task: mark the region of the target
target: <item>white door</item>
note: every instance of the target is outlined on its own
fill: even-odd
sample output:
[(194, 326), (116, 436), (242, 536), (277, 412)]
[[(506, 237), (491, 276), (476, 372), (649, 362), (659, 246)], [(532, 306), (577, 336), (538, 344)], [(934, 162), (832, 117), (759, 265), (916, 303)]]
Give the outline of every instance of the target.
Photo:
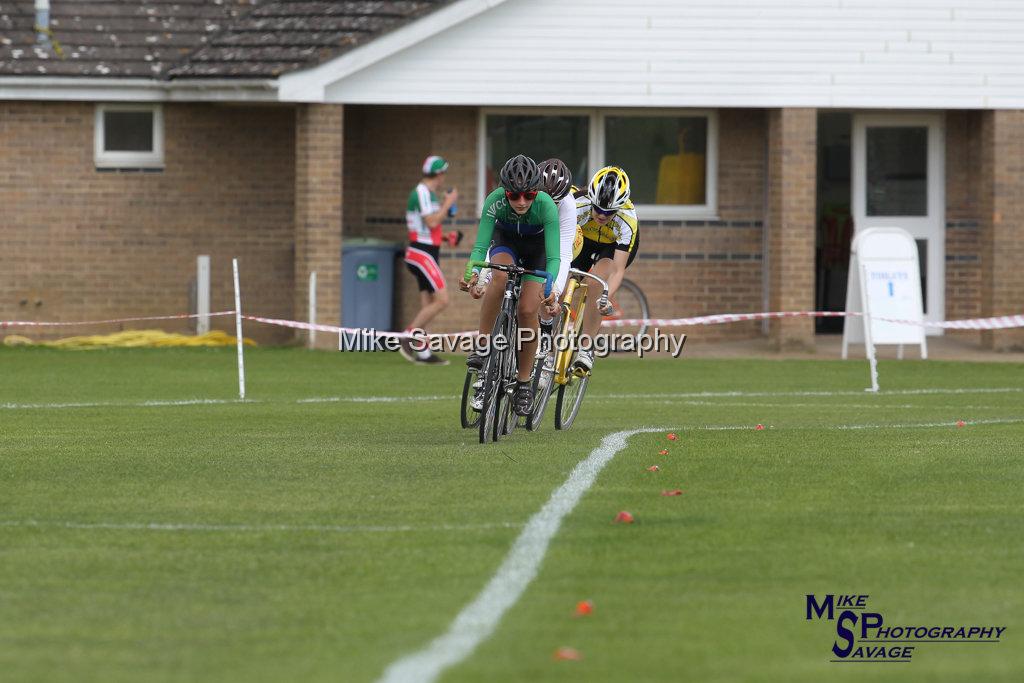
[[(898, 227), (910, 232), (918, 245), (925, 319), (931, 321), (944, 320), (945, 256), (944, 134), (942, 114), (886, 113), (882, 114), (855, 114), (853, 118), (852, 199), (855, 232), (872, 227)], [(927, 328), (928, 335), (942, 334), (940, 328)]]

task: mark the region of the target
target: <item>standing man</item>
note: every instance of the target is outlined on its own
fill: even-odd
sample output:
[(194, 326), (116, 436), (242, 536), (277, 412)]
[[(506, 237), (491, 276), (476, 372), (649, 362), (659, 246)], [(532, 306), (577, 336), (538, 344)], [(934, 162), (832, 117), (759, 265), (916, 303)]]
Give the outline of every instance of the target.
[[(404, 260), (408, 269), (417, 280), (420, 293), (421, 308), (405, 330), (422, 329), (444, 309), (449, 305), (448, 290), (439, 264), (440, 248), (442, 240), (442, 221), (457, 200), (458, 194), (455, 188), (449, 189), (440, 203), (437, 194), (443, 186), (449, 164), (443, 157), (431, 155), (426, 158), (422, 167), (422, 180), (411, 193), (407, 204), (406, 217), (410, 244), (406, 251)], [(408, 338), (400, 340), (400, 351), (405, 358), (414, 363), (441, 365), (447, 365), (447, 361), (435, 355), (427, 349), (416, 352)]]

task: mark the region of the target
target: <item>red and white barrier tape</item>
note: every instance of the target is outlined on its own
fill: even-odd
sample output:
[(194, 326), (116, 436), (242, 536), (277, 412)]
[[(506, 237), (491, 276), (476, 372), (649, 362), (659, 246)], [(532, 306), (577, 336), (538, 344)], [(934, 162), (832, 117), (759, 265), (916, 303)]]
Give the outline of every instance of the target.
[(365, 334), (371, 332), (374, 337), (391, 338), (421, 338), (425, 337), (434, 338), (471, 336), (479, 334), (476, 330), (452, 333), (440, 333), (421, 335), (416, 335), (406, 332), (378, 331), (365, 328), (342, 327), (322, 324), (315, 324), (279, 319), (274, 319), (248, 315), (242, 315), (243, 319), (261, 323), (304, 330), (312, 330), (340, 334)]
[[(859, 312), (824, 311), (797, 311), (793, 312), (771, 312), (724, 314), (672, 319), (627, 319), (605, 320), (603, 326), (616, 328), (629, 326), (672, 327), (724, 324), (728, 323), (772, 319), (808, 317), (858, 317), (864, 314)], [(947, 329), (991, 330), (1024, 327), (1024, 315), (1014, 315), (949, 321), (914, 321), (877, 317), (881, 321)], [(173, 315), (133, 317), (101, 320), (65, 322), (27, 321), (0, 321), (0, 329), (16, 327), (49, 327), (80, 326), (147, 321), (198, 318), (201, 314), (177, 314)], [(364, 334), (371, 331), (367, 328), (344, 327), (254, 316), (242, 315), (243, 319), (261, 323), (304, 330), (313, 330), (338, 334)], [(417, 336), (407, 332), (374, 331), (373, 335), (378, 337), (409, 338)], [(426, 337), (457, 337), (477, 335), (476, 330), (462, 332), (427, 334)], [(222, 311), (205, 314), (209, 317), (234, 315), (236, 311)]]
[[(720, 314), (687, 318), (665, 319), (630, 319), (604, 320), (603, 325), (607, 327), (619, 327), (647, 325), (653, 327), (671, 327), (720, 324), (745, 321), (754, 321), (768, 319), (808, 317), (857, 317), (865, 315), (861, 312), (818, 311), (814, 312), (773, 312), (734, 314)], [(948, 321), (916, 321), (877, 317), (876, 320), (895, 323), (950, 329), (965, 329), (980, 330), (1024, 327), (1024, 315), (1005, 316)]]
[(0, 329), (11, 327), (44, 327), (67, 326), (81, 326), (144, 321), (195, 318), (206, 316), (210, 317), (234, 315), (236, 311), (223, 311), (204, 314), (183, 314), (156, 316), (135, 317), (101, 320), (87, 321), (59, 322), (31, 321), (0, 321)]

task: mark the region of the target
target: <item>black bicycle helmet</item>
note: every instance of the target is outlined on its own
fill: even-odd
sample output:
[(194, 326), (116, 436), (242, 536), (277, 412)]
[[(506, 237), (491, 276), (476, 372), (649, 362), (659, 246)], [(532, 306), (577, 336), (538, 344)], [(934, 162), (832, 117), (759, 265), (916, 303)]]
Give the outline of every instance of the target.
[(564, 198), (570, 190), (572, 185), (572, 176), (570, 170), (564, 162), (556, 158), (552, 158), (541, 162), (537, 167), (542, 177), (542, 189), (557, 202)]
[(518, 155), (508, 160), (501, 169), (499, 176), (499, 182), (506, 191), (513, 192), (524, 192), (538, 189), (541, 179), (541, 174), (535, 161), (524, 155)]

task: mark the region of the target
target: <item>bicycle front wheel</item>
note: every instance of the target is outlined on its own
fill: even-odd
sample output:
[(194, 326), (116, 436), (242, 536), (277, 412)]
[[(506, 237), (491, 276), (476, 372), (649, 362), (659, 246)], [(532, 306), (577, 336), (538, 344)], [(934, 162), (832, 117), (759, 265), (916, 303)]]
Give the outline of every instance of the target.
[(483, 404), (481, 412), (481, 418), (478, 422), (480, 443), (486, 443), (497, 440), (499, 433), (504, 425), (499, 426), (500, 406), (501, 398), (504, 394), (506, 381), (505, 372), (508, 361), (507, 356), (514, 353), (513, 349), (507, 347), (499, 351), (493, 344), (493, 340), (507, 333), (507, 327), (510, 321), (508, 312), (502, 308), (499, 312), (492, 330), (492, 346), (485, 365), (485, 374)]
[(568, 430), (578, 415), (589, 380), (590, 376), (589, 372), (581, 377), (571, 376), (566, 384), (559, 386), (555, 414), (555, 427), (559, 430)]
[[(646, 320), (650, 318), (650, 312), (647, 299), (640, 287), (634, 282), (624, 278), (612, 299), (615, 311), (611, 316), (605, 316), (604, 320), (629, 319), (641, 319)], [(614, 332), (627, 335), (645, 335), (650, 325), (644, 324), (613, 328)]]
[(472, 369), (468, 369), (466, 375), (462, 394), (460, 419), (463, 428), (471, 428), (477, 426), (480, 419), (481, 413), (473, 410), (470, 403), (474, 395), (478, 382), (483, 382), (483, 372), (478, 372)]

